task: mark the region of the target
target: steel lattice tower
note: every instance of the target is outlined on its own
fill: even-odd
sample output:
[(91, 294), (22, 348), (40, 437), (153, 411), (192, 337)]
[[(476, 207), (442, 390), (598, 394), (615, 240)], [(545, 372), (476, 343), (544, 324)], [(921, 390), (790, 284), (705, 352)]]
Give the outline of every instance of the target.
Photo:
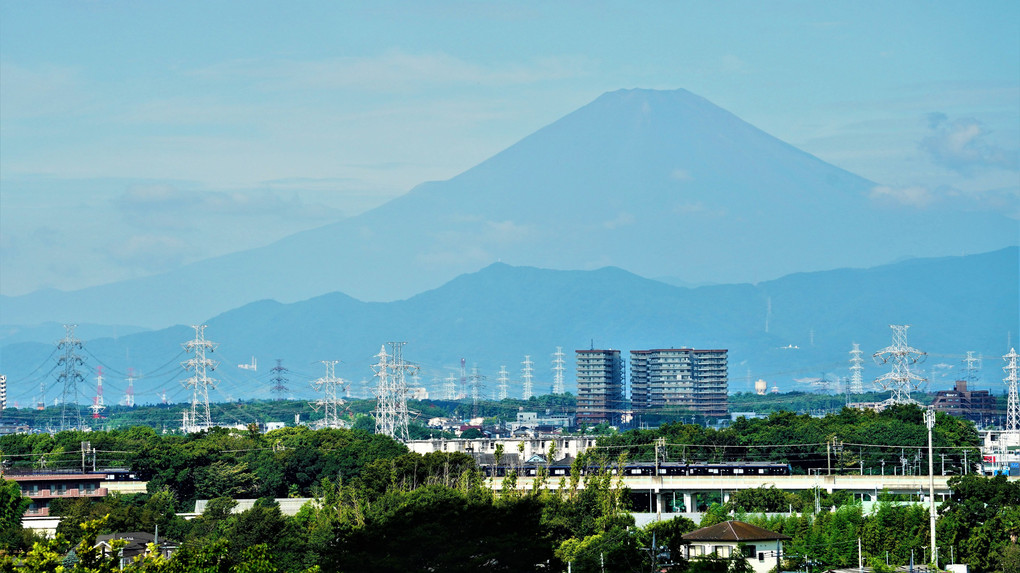
[(391, 353), (387, 354), (385, 344), (378, 355), (379, 362), (373, 367), (379, 380), (376, 390), (377, 406), (375, 411), (376, 425), (376, 433), (384, 434), (398, 440), (405, 441), (409, 439), (408, 431), (409, 417), (407, 405), (407, 388), (406, 375), (418, 373), (419, 366), (408, 363), (402, 358), (402, 349), (406, 342), (389, 342)]
[(324, 428), (339, 428), (343, 426), (340, 417), (339, 407), (343, 404), (343, 400), (340, 396), (344, 381), (335, 376), (335, 365), (340, 361), (334, 360), (332, 361), (321, 361), (325, 368), (325, 375), (312, 383), (314, 390), (323, 393), (323, 397), (315, 402), (312, 406), (317, 410), (322, 409), (324, 413), (324, 418), (322, 423)]
[(534, 395), (533, 388), (533, 364), (530, 359), (530, 355), (526, 355), (524, 361), (522, 362), (523, 366), (522, 372), (523, 388), (523, 393), (522, 395), (524, 400), (529, 400)]
[(457, 378), (451, 374), (446, 380), (444, 385), (445, 393), (445, 399), (452, 401), (457, 399)]
[(97, 367), (97, 392), (91, 407), (93, 421), (99, 419), (101, 413), (105, 408), (102, 383), (103, 381), (103, 377), (102, 366)]
[(284, 396), (288, 391), (287, 384), (288, 380), (285, 374), (290, 371), (282, 365), (282, 359), (276, 359), (276, 366), (270, 369), (271, 376), (270, 381), (273, 384), (270, 389), (276, 396), (276, 400), (282, 400)]
[(124, 406), (133, 407), (135, 404), (133, 383), (135, 379), (134, 368), (128, 368), (127, 379), (128, 384), (125, 393), (124, 402)]
[(1004, 380), (1008, 387), (1008, 398), (1007, 407), (1006, 430), (1009, 432), (1016, 433), (1020, 432), (1020, 398), (1018, 398), (1018, 365), (1017, 363), (1018, 355), (1013, 347), (1010, 352), (1002, 358), (1008, 363), (1003, 369), (1007, 374)]
[(196, 338), (181, 345), (188, 354), (194, 353), (194, 357), (180, 364), (187, 371), (193, 371), (194, 375), (183, 381), (183, 385), (192, 390), (192, 396), (190, 416), (184, 426), (185, 431), (199, 431), (207, 429), (213, 426), (210, 412), (209, 399), (209, 387), (215, 388), (216, 380), (208, 376), (209, 371), (215, 370), (217, 363), (207, 357), (206, 353), (213, 353), (218, 345), (205, 339), (204, 331), (207, 325), (192, 325)]
[(471, 396), (473, 408), (473, 415), (477, 417), (478, 408), (484, 388), (483, 382), (487, 378), (479, 373), (477, 363), (472, 368), (469, 378), (469, 383), (471, 390)]
[(972, 383), (977, 381), (979, 372), (981, 368), (981, 356), (974, 356), (975, 351), (968, 351), (964, 362), (965, 379)]
[(853, 348), (850, 352), (851, 357), (850, 362), (851, 365), (849, 369), (851, 373), (850, 381), (848, 389), (849, 393), (855, 394), (859, 394), (863, 393), (863, 363), (864, 365), (863, 353), (860, 349), (858, 343), (853, 343)]
[(910, 371), (910, 366), (919, 362), (926, 357), (926, 353), (909, 346), (907, 342), (907, 330), (910, 325), (889, 325), (893, 332), (893, 344), (877, 352), (873, 355), (876, 361), (882, 364), (891, 362), (892, 370), (888, 373), (876, 379), (875, 384), (880, 391), (891, 391), (892, 395), (886, 402), (891, 404), (908, 403), (917, 403), (910, 396), (911, 392), (919, 389), (921, 384), (926, 379)]
[(78, 430), (83, 429), (83, 422), (79, 400), (79, 384), (85, 380), (78, 367), (84, 364), (84, 359), (77, 352), (84, 347), (82, 341), (74, 336), (75, 325), (64, 325), (65, 331), (65, 336), (58, 344), (58, 348), (64, 352), (56, 362), (62, 369), (57, 378), (62, 384), (62, 399), (61, 430), (73, 429)]
[(553, 389), (553, 394), (563, 394), (565, 391), (564, 377), (566, 368), (565, 367), (565, 355), (562, 350), (562, 347), (557, 346), (554, 354), (553, 367), (554, 376)]
[(0, 419), (3, 415), (3, 412), (6, 408), (7, 403), (6, 386), (6, 376), (1, 374), (0, 375)]
[(498, 400), (503, 400), (508, 397), (509, 381), (508, 373), (505, 364), (500, 369), (498, 376)]

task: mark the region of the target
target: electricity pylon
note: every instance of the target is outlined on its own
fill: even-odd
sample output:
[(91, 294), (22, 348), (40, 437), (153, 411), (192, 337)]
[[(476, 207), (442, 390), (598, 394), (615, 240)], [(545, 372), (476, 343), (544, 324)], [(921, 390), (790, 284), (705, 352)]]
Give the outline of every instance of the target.
[(853, 343), (853, 348), (850, 352), (851, 357), (850, 362), (851, 365), (849, 369), (851, 373), (850, 381), (848, 391), (852, 394), (859, 394), (863, 393), (863, 352), (861, 351), (858, 343)]
[(564, 376), (566, 368), (565, 367), (565, 355), (562, 350), (562, 347), (558, 346), (554, 355), (553, 366), (554, 377), (553, 386), (553, 394), (563, 394), (565, 391)]
[(876, 379), (875, 384), (880, 391), (892, 391), (892, 396), (885, 402), (892, 404), (917, 403), (910, 396), (911, 392), (919, 389), (921, 384), (926, 379), (910, 371), (910, 366), (921, 361), (926, 357), (926, 353), (911, 347), (907, 343), (907, 330), (910, 325), (889, 325), (893, 332), (893, 344), (873, 354), (875, 361), (883, 364), (891, 362), (892, 370)]
[(276, 400), (282, 400), (288, 391), (287, 384), (288, 380), (285, 374), (290, 371), (282, 365), (282, 359), (276, 359), (276, 366), (270, 369), (271, 376), (270, 380), (273, 384), (270, 389), (276, 396)]
[(65, 336), (58, 344), (58, 349), (63, 351), (57, 362), (62, 369), (57, 376), (58, 381), (62, 382), (62, 397), (61, 430), (83, 430), (83, 422), (79, 400), (79, 384), (85, 380), (79, 369), (84, 363), (84, 358), (77, 353), (83, 346), (82, 341), (74, 336), (75, 325), (64, 325), (65, 331)]
[(522, 374), (523, 386), (523, 392), (522, 396), (525, 401), (529, 400), (534, 395), (533, 388), (533, 370), (532, 368), (533, 364), (530, 358), (530, 355), (526, 355), (525, 360), (522, 362), (523, 366)]
[(343, 426), (340, 417), (339, 408), (343, 404), (343, 400), (340, 396), (343, 390), (344, 384), (343, 380), (335, 376), (335, 365), (340, 361), (335, 360), (331, 361), (322, 361), (326, 371), (324, 376), (316, 380), (312, 384), (315, 391), (323, 393), (323, 397), (312, 404), (317, 411), (321, 408), (324, 412), (324, 418), (322, 423), (324, 428), (339, 428)]
[(407, 441), (409, 437), (408, 433), (409, 415), (407, 407), (407, 388), (406, 375), (419, 372), (419, 366), (403, 361), (402, 349), (406, 342), (389, 342), (391, 352), (387, 353), (384, 344), (377, 356), (379, 362), (373, 367), (379, 380), (376, 389), (377, 404), (375, 412), (376, 433), (384, 434), (401, 441)]
[(1014, 433), (1020, 432), (1020, 398), (1018, 398), (1018, 356), (1014, 348), (1011, 348), (1010, 352), (1002, 358), (1008, 363), (1003, 369), (1007, 375), (1004, 380), (1008, 387), (1007, 415), (1006, 422), (1006, 431)]
[(183, 381), (183, 385), (192, 390), (192, 395), (190, 415), (183, 425), (186, 432), (205, 430), (213, 426), (211, 418), (209, 402), (209, 388), (215, 388), (216, 380), (208, 376), (209, 371), (215, 370), (217, 363), (207, 357), (206, 353), (212, 353), (218, 345), (205, 339), (204, 331), (207, 325), (192, 325), (196, 338), (181, 345), (188, 354), (194, 353), (194, 357), (180, 364), (187, 371), (193, 371), (194, 375)]

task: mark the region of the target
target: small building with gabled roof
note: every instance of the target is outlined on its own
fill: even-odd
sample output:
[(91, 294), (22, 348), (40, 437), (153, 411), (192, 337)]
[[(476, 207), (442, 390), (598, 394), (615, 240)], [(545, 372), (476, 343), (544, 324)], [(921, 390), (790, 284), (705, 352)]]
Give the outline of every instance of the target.
[(782, 551), (782, 541), (791, 539), (790, 536), (770, 531), (744, 522), (732, 520), (689, 532), (681, 537), (689, 544), (685, 547), (685, 558), (689, 560), (714, 554), (719, 557), (728, 558), (743, 554), (756, 572), (766, 573), (778, 564)]

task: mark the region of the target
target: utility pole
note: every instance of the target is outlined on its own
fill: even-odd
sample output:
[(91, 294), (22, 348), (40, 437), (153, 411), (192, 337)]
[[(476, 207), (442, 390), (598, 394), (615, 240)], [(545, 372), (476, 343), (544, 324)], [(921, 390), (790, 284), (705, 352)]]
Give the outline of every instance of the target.
[(936, 543), (936, 520), (934, 494), (933, 461), (933, 443), (932, 434), (936, 416), (933, 406), (929, 405), (924, 416), (926, 426), (928, 430), (928, 442), (929, 454), (928, 458), (929, 480), (930, 516), (931, 552), (931, 563), (937, 567), (938, 561), (938, 555)]
[(213, 360), (206, 358), (206, 352), (212, 353), (218, 345), (205, 339), (204, 332), (206, 325), (196, 325), (191, 327), (195, 330), (195, 339), (182, 344), (187, 353), (194, 353), (195, 357), (181, 363), (182, 367), (187, 371), (194, 371), (194, 375), (183, 382), (184, 387), (192, 389), (191, 412), (188, 425), (192, 428), (182, 428), (186, 431), (200, 431), (212, 427), (208, 393), (210, 387), (215, 388), (216, 380), (208, 376), (208, 371), (215, 370), (217, 365)]

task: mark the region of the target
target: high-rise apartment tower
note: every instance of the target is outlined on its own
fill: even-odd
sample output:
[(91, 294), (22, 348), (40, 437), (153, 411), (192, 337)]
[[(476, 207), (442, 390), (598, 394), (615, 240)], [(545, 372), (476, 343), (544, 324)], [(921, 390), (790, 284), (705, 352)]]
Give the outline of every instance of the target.
[(619, 350), (576, 350), (577, 366), (577, 424), (595, 425), (602, 423), (619, 424), (623, 408), (624, 392), (624, 364)]

